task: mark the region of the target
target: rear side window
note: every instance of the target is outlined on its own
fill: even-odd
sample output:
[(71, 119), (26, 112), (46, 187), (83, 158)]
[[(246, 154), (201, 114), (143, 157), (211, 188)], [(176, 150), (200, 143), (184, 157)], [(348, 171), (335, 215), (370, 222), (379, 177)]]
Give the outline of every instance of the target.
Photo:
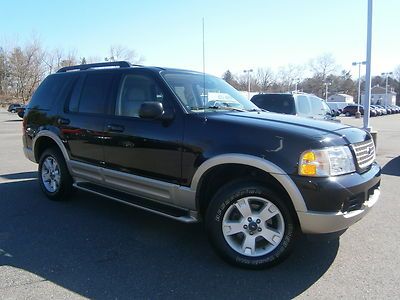
[(303, 95), (299, 95), (296, 99), (297, 99), (298, 113), (299, 115), (308, 116), (311, 114), (311, 111), (308, 97)]
[(36, 91), (33, 95), (28, 105), (29, 108), (33, 108), (46, 110), (50, 110), (53, 104), (59, 96), (63, 90), (72, 79), (72, 78), (65, 76), (55, 75), (51, 75), (46, 78), (40, 85)]
[(290, 95), (286, 95), (272, 94), (270, 95), (262, 95), (256, 96), (251, 100), (254, 104), (263, 109), (273, 112), (287, 114), (295, 114), (295, 106), (293, 97)]
[(71, 98), (69, 104), (69, 112), (74, 112), (100, 114), (104, 113), (106, 100), (108, 98), (111, 85), (113, 77), (113, 74), (109, 73), (98, 73), (94, 74), (88, 74), (85, 79), (81, 78), (76, 84), (72, 93)]

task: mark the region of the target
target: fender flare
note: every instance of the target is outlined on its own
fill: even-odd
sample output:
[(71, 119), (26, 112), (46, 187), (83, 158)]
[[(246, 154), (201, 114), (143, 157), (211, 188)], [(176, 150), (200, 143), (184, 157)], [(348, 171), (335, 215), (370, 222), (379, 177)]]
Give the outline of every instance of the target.
[(263, 171), (271, 175), (281, 184), (288, 194), (297, 212), (306, 212), (307, 208), (304, 199), (299, 190), (291, 178), (277, 165), (267, 160), (255, 156), (236, 153), (230, 153), (216, 156), (207, 160), (200, 165), (196, 171), (193, 177), (190, 188), (194, 192), (196, 192), (199, 184), (203, 176), (213, 167), (224, 164), (240, 164), (254, 167)]
[(69, 164), (70, 159), (67, 151), (65, 146), (59, 136), (57, 135), (53, 132), (49, 130), (42, 130), (35, 136), (32, 143), (32, 148), (34, 153), (35, 159), (36, 157), (36, 143), (40, 138), (45, 137), (52, 139), (57, 145), (59, 148), (65, 160), (68, 169), (70, 169)]

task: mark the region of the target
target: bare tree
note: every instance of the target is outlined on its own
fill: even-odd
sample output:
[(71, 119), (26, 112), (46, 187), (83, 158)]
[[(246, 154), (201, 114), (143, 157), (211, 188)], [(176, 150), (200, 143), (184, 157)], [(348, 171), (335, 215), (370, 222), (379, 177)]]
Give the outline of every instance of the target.
[(143, 57), (138, 55), (135, 50), (133, 50), (121, 45), (113, 45), (112, 47), (111, 45), (109, 52), (109, 56), (104, 59), (107, 61), (120, 61), (122, 60), (127, 61), (134, 64), (138, 64), (142, 62), (143, 62), (144, 58)]
[(268, 68), (258, 68), (256, 72), (255, 78), (256, 82), (256, 88), (257, 88), (259, 92), (267, 92), (272, 85), (274, 81), (273, 76), (273, 72)]
[(33, 40), (24, 47), (25, 48), (15, 47), (12, 51), (8, 59), (9, 75), (9, 81), (8, 83), (11, 89), (13, 96), (19, 98), (25, 103), (31, 96), (34, 91), (45, 75), (45, 70), (43, 66), (44, 52), (38, 40)]
[(294, 89), (295, 87), (296, 82), (299, 82), (300, 78), (304, 77), (303, 76), (302, 71), (302, 66), (290, 64), (288, 65), (280, 68), (277, 74), (277, 86), (280, 92), (286, 92)]
[(335, 73), (337, 72), (338, 66), (336, 63), (335, 59), (332, 54), (328, 53), (319, 56), (311, 60), (310, 59), (309, 67), (314, 77), (318, 77), (323, 81), (325, 81), (328, 75)]

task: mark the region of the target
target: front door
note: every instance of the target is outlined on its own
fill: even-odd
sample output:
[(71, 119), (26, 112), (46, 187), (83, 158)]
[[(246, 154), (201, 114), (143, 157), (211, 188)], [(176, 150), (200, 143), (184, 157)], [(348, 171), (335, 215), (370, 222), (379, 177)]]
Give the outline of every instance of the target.
[[(115, 170), (127, 175), (124, 179), (119, 173), (120, 182), (135, 189), (135, 185), (143, 178), (174, 184), (180, 183), (181, 173), (181, 145), (183, 137), (183, 122), (182, 113), (174, 101), (173, 97), (156, 75), (144, 70), (136, 69), (125, 73), (121, 77), (115, 104), (110, 110), (110, 113), (105, 122), (104, 151), (106, 169)], [(142, 103), (148, 101), (157, 101), (162, 103), (165, 111), (174, 114), (174, 119), (167, 122), (159, 119), (144, 119), (139, 116), (139, 110)]]

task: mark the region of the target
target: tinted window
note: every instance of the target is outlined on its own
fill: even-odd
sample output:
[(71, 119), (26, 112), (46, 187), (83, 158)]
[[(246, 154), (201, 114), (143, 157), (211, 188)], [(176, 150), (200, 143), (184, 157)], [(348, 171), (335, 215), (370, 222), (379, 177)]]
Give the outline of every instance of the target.
[(129, 74), (125, 76), (122, 80), (120, 89), (118, 94), (115, 113), (117, 115), (122, 116), (139, 117), (139, 110), (142, 103), (147, 102), (162, 102), (165, 109), (169, 105), (164, 98), (164, 94), (158, 85), (153, 79), (146, 76)]
[(54, 75), (50, 75), (42, 82), (36, 91), (33, 95), (27, 107), (47, 110), (51, 109), (52, 105), (57, 97), (59, 96), (63, 88), (70, 82), (71, 78), (66, 76)]
[(301, 115), (306, 115), (306, 116), (310, 115), (311, 111), (308, 97), (303, 95), (299, 95), (296, 99), (297, 100), (298, 114)]
[(113, 74), (109, 73), (98, 73), (94, 74), (88, 74), (85, 79), (83, 85), (82, 89), (79, 96), (78, 96), (80, 88), (79, 86), (82, 79), (76, 85), (72, 95), (69, 107), (69, 111), (77, 111), (81, 113), (95, 113), (99, 114), (104, 113), (105, 104), (110, 88), (112, 82)]
[(292, 95), (269, 94), (263, 95), (254, 96), (251, 101), (255, 104), (260, 108), (273, 112), (287, 114), (295, 114), (295, 109), (294, 100)]

